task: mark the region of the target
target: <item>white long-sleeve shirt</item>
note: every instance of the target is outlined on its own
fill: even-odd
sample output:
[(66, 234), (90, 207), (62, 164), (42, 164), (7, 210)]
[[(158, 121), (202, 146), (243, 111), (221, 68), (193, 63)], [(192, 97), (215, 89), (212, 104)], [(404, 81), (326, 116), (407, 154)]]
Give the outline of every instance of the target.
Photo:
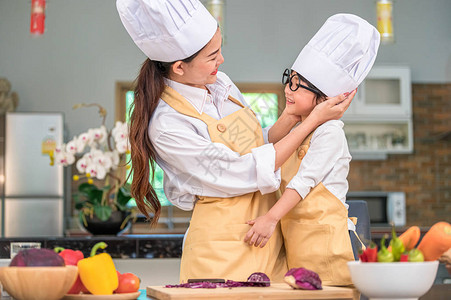
[[(240, 155), (221, 143), (213, 143), (210, 138), (207, 126), (204, 122), (196, 118), (189, 117), (176, 111), (164, 101), (160, 99), (149, 123), (148, 133), (156, 152), (156, 162), (164, 170), (164, 191), (169, 201), (174, 205), (184, 210), (192, 210), (196, 200), (196, 195), (215, 197), (231, 197), (257, 191), (265, 194), (278, 190), (280, 183), (280, 169), (275, 172), (275, 150), (272, 144), (268, 143), (268, 128), (263, 129), (263, 136), (266, 144), (253, 149), (251, 153)], [(165, 83), (175, 90), (188, 100), (200, 114), (204, 113), (218, 120), (242, 108), (228, 99), (229, 94), (247, 106), (243, 97), (238, 89), (224, 73), (218, 71), (216, 83), (207, 86), (211, 95), (206, 90), (188, 86), (165, 78)]]
[[(320, 125), (315, 131), (312, 136), (309, 148), (301, 163), (297, 173), (288, 184), (287, 188), (296, 190), (301, 197), (305, 198), (312, 189), (321, 182), (336, 197), (348, 208), (350, 206), (345, 202), (348, 189), (347, 176), (349, 172), (349, 164), (352, 158), (349, 151), (347, 142), (343, 128), (344, 124), (341, 120), (333, 120)], [(348, 219), (348, 229), (355, 230), (354, 224)]]

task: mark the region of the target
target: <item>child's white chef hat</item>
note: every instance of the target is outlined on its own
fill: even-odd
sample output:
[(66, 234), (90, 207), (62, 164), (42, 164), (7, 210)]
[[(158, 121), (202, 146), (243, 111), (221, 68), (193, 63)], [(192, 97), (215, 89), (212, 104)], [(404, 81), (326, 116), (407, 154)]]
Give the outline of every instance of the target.
[(364, 79), (373, 66), (377, 53), (380, 42), (380, 35), (376, 28), (360, 17), (350, 14), (336, 14), (327, 19), (325, 23), (302, 50), (291, 68), (304, 77), (324, 93), (330, 97), (354, 90)]
[(187, 58), (194, 54), (204, 47), (211, 39), (216, 32), (218, 27), (217, 21), (213, 17), (201, 3), (197, 0), (117, 0), (116, 4), (119, 15), (122, 22), (127, 31), (135, 43), (144, 53), (148, 57), (152, 60), (166, 62), (171, 62)]

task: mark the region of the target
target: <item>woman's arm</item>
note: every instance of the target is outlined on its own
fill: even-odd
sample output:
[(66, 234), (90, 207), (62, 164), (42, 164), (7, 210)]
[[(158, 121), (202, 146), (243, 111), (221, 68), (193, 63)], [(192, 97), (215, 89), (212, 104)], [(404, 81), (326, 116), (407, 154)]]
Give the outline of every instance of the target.
[(295, 125), (301, 121), (301, 120), (300, 116), (293, 115), (287, 114), (285, 109), (281, 115), (271, 128), (269, 129), (268, 136), (268, 142), (271, 143), (276, 143), (286, 136)]
[(349, 106), (356, 92), (356, 89), (347, 96), (342, 95), (328, 99), (315, 107), (308, 117), (298, 126), (274, 145), (276, 151), (275, 170), (281, 167), (281, 166), (300, 145), (307, 136), (320, 125), (326, 121), (340, 118)]

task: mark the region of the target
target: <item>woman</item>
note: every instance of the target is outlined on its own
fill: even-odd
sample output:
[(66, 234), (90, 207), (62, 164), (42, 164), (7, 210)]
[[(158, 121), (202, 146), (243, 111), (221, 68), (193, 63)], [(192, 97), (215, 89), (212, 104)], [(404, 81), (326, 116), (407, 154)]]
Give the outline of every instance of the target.
[(154, 190), (148, 180), (150, 174), (149, 161), (156, 161), (165, 173), (164, 184), (165, 194), (174, 205), (193, 212), (182, 255), (180, 279), (183, 283), (191, 278), (224, 278), (245, 281), (251, 272), (266, 272), (272, 280), (280, 280), (286, 270), (286, 261), (283, 255), (282, 239), (279, 228), (264, 251), (243, 243), (243, 238), (249, 227), (245, 222), (267, 211), (276, 201), (274, 193), (280, 185), (280, 167), (311, 131), (326, 120), (339, 118), (350, 104), (355, 92), (347, 98), (343, 95), (330, 99), (316, 108), (309, 118), (290, 132), (291, 128), (300, 120), (284, 113), (276, 124), (266, 133), (261, 127), (255, 115), (244, 103), (244, 99), (236, 87), (225, 74), (218, 72), (218, 68), (224, 61), (221, 51), (221, 34), (216, 21), (198, 0), (117, 0), (117, 6), (122, 22), (136, 44), (148, 56), (138, 76), (130, 132), (131, 151), (133, 174), (132, 193), (140, 210), (150, 218), (150, 213), (154, 213), (153, 224), (157, 222), (160, 211), (160, 205)]

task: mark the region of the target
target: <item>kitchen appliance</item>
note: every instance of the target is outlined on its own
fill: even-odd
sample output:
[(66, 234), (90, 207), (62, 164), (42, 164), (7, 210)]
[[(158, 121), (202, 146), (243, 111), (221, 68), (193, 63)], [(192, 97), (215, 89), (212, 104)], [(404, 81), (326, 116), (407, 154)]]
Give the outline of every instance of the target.
[(19, 113), (15, 112), (0, 116), (0, 183), (1, 205), (1, 227), (2, 237), (62, 236), (64, 231), (64, 171), (61, 165), (50, 166), (49, 151), (56, 145), (61, 144), (63, 140), (63, 113)]
[(363, 200), (367, 202), (371, 226), (391, 226), (392, 222), (396, 226), (406, 226), (406, 215), (405, 192), (399, 192), (360, 191), (362, 192), (348, 192), (346, 199), (349, 200)]

